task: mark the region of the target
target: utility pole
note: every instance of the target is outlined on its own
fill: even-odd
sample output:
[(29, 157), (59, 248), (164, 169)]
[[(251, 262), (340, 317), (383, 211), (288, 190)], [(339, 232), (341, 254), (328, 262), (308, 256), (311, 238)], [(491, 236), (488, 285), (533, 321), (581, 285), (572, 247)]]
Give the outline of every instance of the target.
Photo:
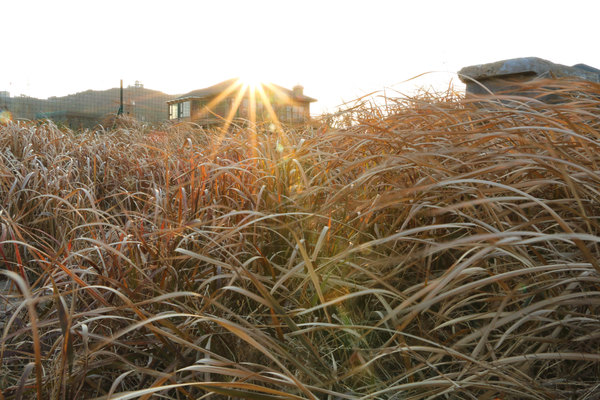
[(121, 78), (120, 83), (120, 105), (118, 110), (117, 113), (118, 116), (123, 115), (124, 110), (123, 105), (123, 81)]

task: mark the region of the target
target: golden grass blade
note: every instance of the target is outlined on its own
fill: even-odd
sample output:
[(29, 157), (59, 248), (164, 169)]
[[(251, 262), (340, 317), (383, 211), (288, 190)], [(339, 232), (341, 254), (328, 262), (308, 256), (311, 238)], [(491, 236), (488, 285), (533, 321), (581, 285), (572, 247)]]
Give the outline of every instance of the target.
[(0, 271), (4, 275), (16, 283), (24, 298), (27, 305), (31, 327), (33, 344), (35, 369), (36, 373), (36, 395), (38, 400), (43, 398), (42, 391), (43, 387), (42, 362), (38, 324), (38, 317), (35, 306), (35, 301), (27, 284), (19, 275), (11, 271)]

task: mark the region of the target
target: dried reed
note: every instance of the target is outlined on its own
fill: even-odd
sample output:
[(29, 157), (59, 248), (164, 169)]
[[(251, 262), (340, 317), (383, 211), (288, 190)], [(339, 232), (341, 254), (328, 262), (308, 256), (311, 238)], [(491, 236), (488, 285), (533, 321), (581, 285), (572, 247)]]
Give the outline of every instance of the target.
[(316, 126), (279, 130), (235, 127), (225, 136), (190, 125), (155, 129), (131, 123), (109, 130), (70, 132), (51, 124), (10, 124), (0, 128), (0, 255), (9, 287), (1, 293), (4, 310), (0, 348), (0, 399), (43, 398), (63, 399), (198, 398), (212, 394), (224, 397), (257, 399), (454, 398), (595, 398), (600, 392), (600, 250), (600, 87), (573, 83), (549, 89), (563, 97), (554, 105), (518, 97), (467, 99), (450, 92), (358, 102)]

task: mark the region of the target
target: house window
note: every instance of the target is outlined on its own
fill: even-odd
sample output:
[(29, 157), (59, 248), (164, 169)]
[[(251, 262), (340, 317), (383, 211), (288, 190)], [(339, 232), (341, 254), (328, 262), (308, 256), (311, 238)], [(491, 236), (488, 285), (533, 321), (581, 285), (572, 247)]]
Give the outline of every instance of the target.
[(302, 106), (293, 106), (293, 114), (292, 118), (294, 122), (303, 122), (305, 118), (304, 109), (304, 107)]
[(280, 122), (285, 120), (285, 106), (279, 105), (277, 108), (277, 116)]
[(190, 117), (190, 101), (186, 101), (184, 102), (177, 103), (169, 105), (169, 118), (172, 119)]
[(178, 104), (170, 104), (169, 107), (169, 119), (174, 119), (178, 118)]
[(190, 117), (190, 101), (186, 101), (186, 102), (179, 103), (181, 106), (181, 111), (180, 109), (181, 115), (181, 117)]

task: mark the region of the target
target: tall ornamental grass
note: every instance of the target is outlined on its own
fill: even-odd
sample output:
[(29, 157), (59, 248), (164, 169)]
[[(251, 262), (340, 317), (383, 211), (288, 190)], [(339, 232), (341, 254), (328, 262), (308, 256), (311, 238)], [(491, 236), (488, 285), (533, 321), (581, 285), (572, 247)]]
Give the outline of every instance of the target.
[(523, 97), (464, 98), (451, 91), (363, 100), (308, 127), (232, 125), (227, 133), (188, 125), (152, 128), (130, 121), (112, 129), (76, 132), (45, 123), (13, 123), (0, 127), (0, 399), (188, 399), (211, 398), (283, 399), (592, 399), (600, 396), (600, 85), (575, 83), (546, 83), (535, 90), (550, 91), (560, 100), (549, 103)]

